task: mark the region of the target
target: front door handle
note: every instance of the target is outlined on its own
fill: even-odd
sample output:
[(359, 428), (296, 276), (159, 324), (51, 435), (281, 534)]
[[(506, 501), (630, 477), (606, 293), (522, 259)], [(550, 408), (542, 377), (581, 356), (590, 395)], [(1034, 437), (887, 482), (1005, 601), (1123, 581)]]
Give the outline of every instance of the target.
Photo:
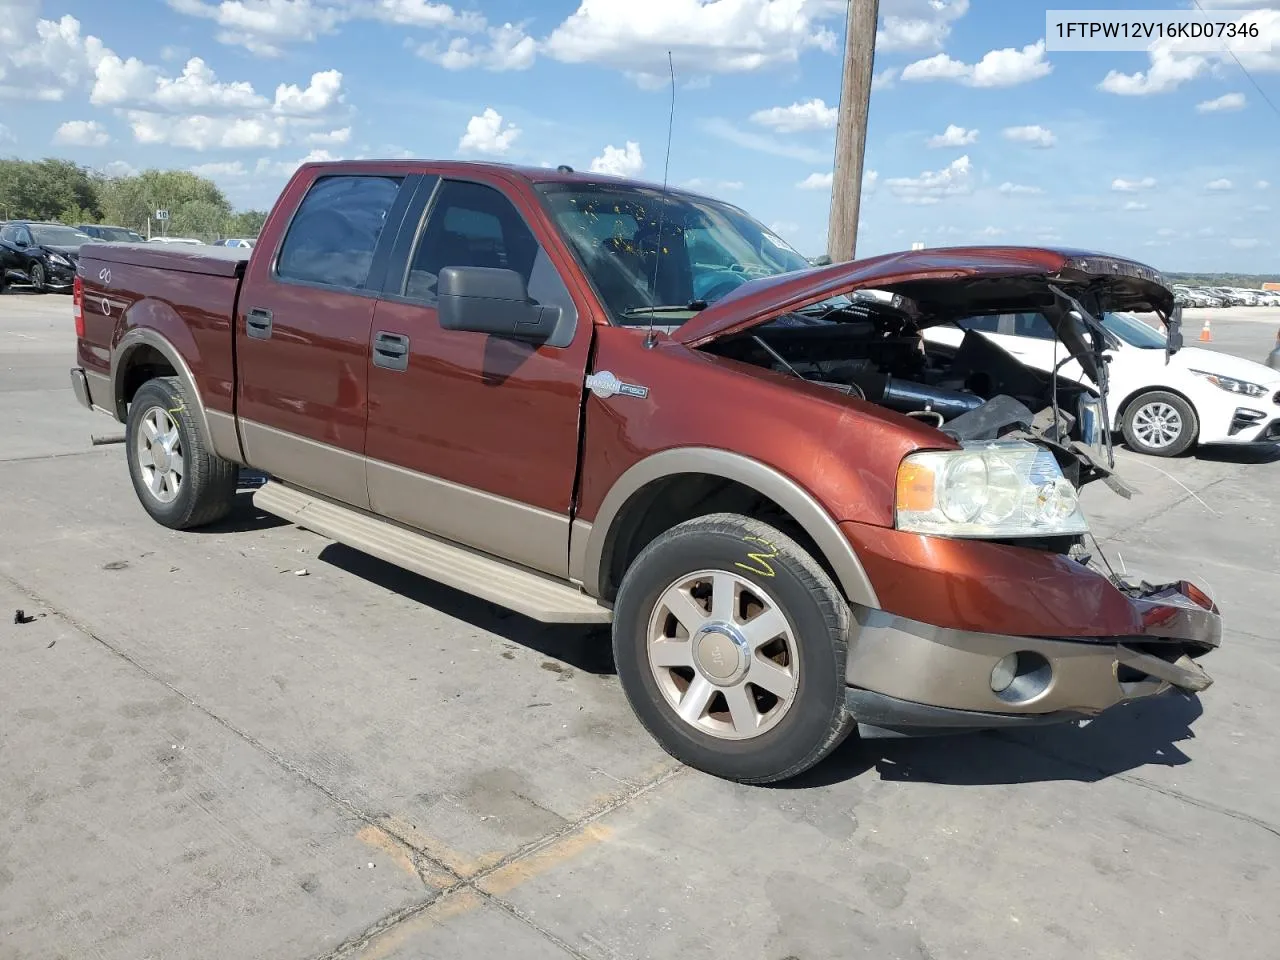
[(409, 338), (405, 335), (382, 331), (378, 331), (374, 336), (372, 357), (374, 365), (388, 370), (401, 371), (407, 370), (410, 346)]
[(272, 330), (272, 314), (270, 310), (258, 308), (252, 308), (246, 312), (246, 332), (249, 337), (259, 339), (270, 339)]

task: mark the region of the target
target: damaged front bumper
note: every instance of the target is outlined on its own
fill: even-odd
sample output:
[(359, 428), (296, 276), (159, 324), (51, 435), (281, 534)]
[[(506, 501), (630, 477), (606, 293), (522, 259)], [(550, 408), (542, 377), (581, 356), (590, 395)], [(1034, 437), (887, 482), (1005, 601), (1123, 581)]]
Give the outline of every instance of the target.
[(864, 736), (907, 736), (1036, 725), (1091, 718), (1118, 704), (1162, 695), (1174, 690), (1197, 694), (1213, 682), (1194, 659), (1221, 644), (1221, 621), (1216, 607), (1196, 587), (1181, 583), (1162, 586), (1126, 585), (1122, 590), (1143, 628), (1136, 634), (1119, 637), (1020, 637), (933, 626), (879, 610), (858, 609), (858, 629), (848, 651), (846, 704)]

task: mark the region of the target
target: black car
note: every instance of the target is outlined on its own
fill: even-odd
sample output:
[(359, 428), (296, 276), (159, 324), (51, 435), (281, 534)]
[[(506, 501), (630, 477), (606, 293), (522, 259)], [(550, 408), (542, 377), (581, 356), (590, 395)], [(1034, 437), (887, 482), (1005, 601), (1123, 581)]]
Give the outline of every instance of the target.
[(99, 225), (79, 225), (74, 228), (93, 239), (108, 242), (142, 243), (147, 241), (137, 231), (119, 226), (97, 224)]
[(0, 228), (0, 279), (0, 288), (9, 282), (28, 283), (39, 292), (54, 290), (71, 290), (75, 276), (81, 244), (94, 242), (89, 236), (74, 228), (62, 224), (21, 221), (11, 221)]

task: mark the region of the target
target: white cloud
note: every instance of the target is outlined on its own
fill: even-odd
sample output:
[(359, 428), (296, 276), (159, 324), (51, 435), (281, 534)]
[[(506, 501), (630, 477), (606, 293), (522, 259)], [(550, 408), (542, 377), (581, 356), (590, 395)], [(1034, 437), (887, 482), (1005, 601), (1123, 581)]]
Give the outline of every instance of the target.
[(644, 170), (644, 162), (638, 142), (627, 140), (624, 148), (617, 148), (611, 145), (607, 145), (600, 156), (592, 159), (589, 168), (591, 172), (620, 177), (636, 177)]
[(775, 221), (768, 226), (773, 233), (781, 235), (793, 235), (799, 232), (800, 226), (794, 222), (786, 221)]
[(899, 0), (899, 2), (881, 6), (893, 10), (884, 16), (882, 26), (877, 32), (875, 46), (877, 51), (889, 51), (913, 49), (941, 49), (951, 30), (951, 23), (968, 13), (969, 0), (923, 0)]
[(350, 126), (326, 132), (316, 132), (308, 134), (305, 139), (308, 144), (319, 146), (341, 145), (350, 142), (352, 130)]
[(1259, 179), (1255, 184), (1255, 189), (1259, 190), (1259, 191), (1268, 189), (1270, 187), (1270, 183), (1263, 179)]
[(199, 0), (168, 0), (169, 5), (179, 13), (211, 20), (220, 28), (215, 38), (221, 43), (242, 46), (260, 56), (279, 56), (283, 43), (313, 42), (322, 34), (332, 33), (347, 16), (349, 8), (322, 0), (222, 0), (218, 2), (203, 2)]
[(92, 61), (101, 56), (103, 45), (95, 36), (82, 36), (79, 20), (66, 14), (56, 21), (40, 19), (38, 2), (8, 3), (0, 11), (0, 99), (59, 101), (71, 90), (81, 87), (92, 74)]
[(258, 160), (253, 171), (256, 176), (264, 176), (289, 177), (303, 164), (315, 162), (330, 162), (342, 159), (342, 157), (331, 155), (328, 150), (320, 149), (310, 151), (306, 156), (295, 160), (287, 160), (281, 161), (268, 158), (262, 158)]
[(125, 113), (133, 131), (136, 142), (145, 145), (162, 144), (201, 151), (211, 149), (274, 149), (282, 146), (288, 141), (290, 132), (283, 118), (255, 117), (212, 117), (204, 115), (176, 116), (147, 111), (130, 110)]
[(1231, 238), (1229, 242), (1234, 247), (1238, 249), (1254, 249), (1261, 246), (1261, 241), (1255, 238)]
[(341, 87), (343, 75), (340, 71), (333, 69), (312, 74), (307, 88), (300, 88), (294, 84), (281, 84), (277, 87), (272, 108), (275, 113), (293, 116), (312, 116), (323, 113), (338, 104), (342, 99)]
[(479, 14), (472, 11), (458, 11), (449, 5), (428, 0), (376, 0), (371, 4), (373, 17), (387, 22), (404, 25), (451, 29), (462, 31), (479, 31), (485, 28), (485, 19)]
[(740, 129), (722, 118), (713, 118), (704, 123), (704, 129), (712, 135), (741, 147), (772, 155), (798, 160), (810, 164), (829, 163), (831, 159), (830, 150), (820, 150), (795, 142), (793, 138), (775, 138), (767, 135)]
[(1206, 184), (1206, 189), (1212, 191), (1229, 191), (1233, 189), (1233, 183), (1230, 179), (1224, 178), (1220, 178), (1211, 181)]
[(879, 173), (875, 170), (865, 170), (862, 182), (862, 189), (864, 193), (873, 193), (877, 186), (879, 179)]
[(989, 237), (994, 237), (1004, 235), (1006, 231), (1004, 229), (992, 226), (987, 226), (980, 232), (982, 236)]
[(53, 143), (58, 145), (88, 147), (101, 147), (107, 145), (111, 139), (105, 129), (96, 121), (75, 120), (64, 122), (56, 131), (53, 138)]
[(1195, 55), (1175, 56), (1167, 46), (1153, 48), (1150, 55), (1151, 59), (1148, 71), (1125, 74), (1115, 70), (1110, 71), (1099, 84), (1099, 90), (1122, 96), (1143, 96), (1167, 92), (1200, 74), (1207, 62), (1204, 57)]
[(1148, 209), (1148, 205), (1140, 202), (1131, 200), (1123, 204), (1122, 210), (1127, 211), (1143, 211)]
[(209, 179), (230, 178), (242, 177), (248, 175), (248, 170), (242, 161), (230, 162), (212, 162), (193, 166), (189, 168), (192, 173)]
[(896, 68), (890, 67), (873, 74), (871, 86), (872, 91), (884, 89), (892, 88), (899, 72)]
[(975, 129), (967, 129), (951, 123), (943, 133), (932, 136), (926, 141), (929, 148), (951, 148), (965, 146), (977, 143), (979, 131)]
[(1039, 125), (1010, 126), (1003, 130), (1004, 138), (1020, 143), (1024, 143), (1037, 148), (1050, 148), (1056, 144), (1056, 137), (1051, 130)]
[(904, 202), (911, 204), (924, 205), (936, 204), (946, 197), (969, 193), (972, 188), (972, 164), (968, 155), (964, 155), (939, 171), (926, 171), (914, 178), (886, 178), (885, 183), (892, 193)]
[(110, 179), (129, 177), (137, 175), (139, 171), (130, 164), (124, 161), (116, 160), (108, 163), (103, 167), (101, 171), (103, 175)]
[(1148, 176), (1137, 180), (1129, 180), (1122, 178), (1117, 178), (1112, 181), (1111, 190), (1117, 192), (1135, 192), (1150, 189), (1156, 186), (1157, 182), (1153, 177)]
[(750, 118), (753, 122), (783, 133), (835, 128), (837, 120), (838, 112), (837, 107), (828, 107), (822, 99), (815, 98), (806, 102), (797, 102), (788, 107), (776, 107), (760, 110), (753, 113)]
[(1170, 237), (1176, 235), (1177, 231), (1171, 228), (1161, 228), (1156, 231), (1158, 237)]
[(810, 174), (803, 180), (797, 183), (796, 188), (804, 190), (827, 190), (832, 187), (833, 179), (833, 173), (823, 173), (815, 172)]
[(15, 142), (15, 139), (12, 133), (7, 126), (0, 124), (0, 144), (5, 144)]
[(619, 2), (615, 0), (581, 0), (577, 9), (548, 35), (541, 47), (548, 56), (566, 63), (597, 63), (638, 75), (667, 77), (667, 51), (671, 52), (678, 73), (739, 73), (796, 61), (807, 47), (834, 52), (836, 37), (822, 21), (843, 21), (845, 5), (813, 0), (653, 0), (647, 3)]
[(1203, 113), (1213, 112), (1236, 111), (1243, 109), (1247, 101), (1243, 94), (1236, 92), (1231, 92), (1217, 98), (1201, 102), (1196, 107), (1197, 111)]
[[(722, 192), (739, 191), (745, 188), (745, 184), (741, 181), (729, 181), (699, 178), (693, 178), (684, 182), (683, 188), (693, 191)], [(548, 162), (545, 166), (552, 166)]]
[(1052, 66), (1045, 58), (1045, 42), (1041, 40), (1020, 49), (1012, 48), (991, 51), (975, 64), (966, 64), (943, 53), (910, 64), (902, 70), (901, 78), (905, 81), (949, 80), (980, 88), (999, 88), (1015, 86), (1044, 77), (1052, 71)]
[(489, 155), (505, 155), (522, 131), (514, 124), (509, 122), (504, 129), (502, 116), (491, 107), (487, 107), (482, 114), (471, 117), (464, 134), (457, 145), (460, 152), (472, 152)]
[(508, 23), (488, 30), (488, 44), (478, 43), (467, 37), (454, 37), (442, 51), (434, 44), (424, 44), (417, 49), (418, 55), (449, 70), (459, 71), (478, 67), (497, 72), (524, 70), (533, 66), (537, 52), (537, 42), (518, 27)]
[(998, 188), (999, 192), (1008, 195), (1038, 195), (1044, 193), (1041, 188), (1033, 186), (1016, 184), (1011, 182), (1004, 182)]

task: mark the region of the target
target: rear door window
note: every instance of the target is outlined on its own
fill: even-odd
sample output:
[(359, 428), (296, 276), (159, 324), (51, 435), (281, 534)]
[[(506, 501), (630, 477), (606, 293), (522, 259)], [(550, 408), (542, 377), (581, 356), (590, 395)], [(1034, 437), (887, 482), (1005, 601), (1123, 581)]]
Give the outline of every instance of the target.
[(277, 277), (284, 280), (355, 290), (365, 289), (373, 257), (389, 213), (399, 191), (402, 179), (395, 177), (354, 175), (324, 177), (315, 181), (297, 210), (281, 248), (276, 266)]

